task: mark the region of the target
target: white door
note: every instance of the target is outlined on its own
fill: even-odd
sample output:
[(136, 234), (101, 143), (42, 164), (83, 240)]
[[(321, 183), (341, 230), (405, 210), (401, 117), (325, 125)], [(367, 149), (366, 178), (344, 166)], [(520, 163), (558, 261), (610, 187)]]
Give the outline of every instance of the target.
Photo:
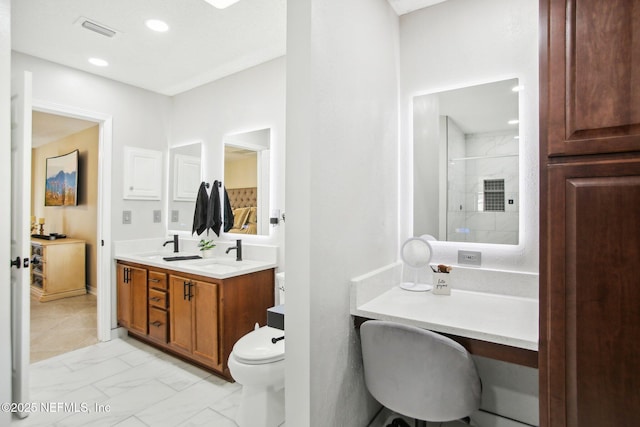
[[(30, 273), (29, 269), (30, 247), (31, 154), (32, 114), (31, 100), (32, 96), (32, 75), (28, 72), (12, 77), (11, 106), (11, 173), (12, 177), (11, 190), (11, 257), (12, 261), (11, 276), (12, 359), (12, 399), (14, 403), (28, 402), (29, 393), (30, 331)], [(25, 417), (28, 413), (19, 413), (19, 417)]]

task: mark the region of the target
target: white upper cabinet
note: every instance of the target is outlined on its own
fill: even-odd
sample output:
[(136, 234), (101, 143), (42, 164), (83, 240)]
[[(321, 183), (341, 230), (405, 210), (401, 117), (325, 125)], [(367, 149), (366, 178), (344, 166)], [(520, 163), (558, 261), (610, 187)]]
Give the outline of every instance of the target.
[(124, 184), (123, 195), (123, 199), (134, 200), (161, 200), (162, 178), (162, 152), (160, 151), (131, 147), (124, 147), (124, 175), (123, 180)]

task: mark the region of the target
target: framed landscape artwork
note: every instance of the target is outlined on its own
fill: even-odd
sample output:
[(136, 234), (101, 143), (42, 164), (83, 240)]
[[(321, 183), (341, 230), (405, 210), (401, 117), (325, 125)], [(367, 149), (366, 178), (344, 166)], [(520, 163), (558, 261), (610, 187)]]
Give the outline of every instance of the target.
[(78, 167), (79, 150), (75, 150), (67, 154), (46, 159), (45, 206), (76, 206), (78, 202), (77, 197)]

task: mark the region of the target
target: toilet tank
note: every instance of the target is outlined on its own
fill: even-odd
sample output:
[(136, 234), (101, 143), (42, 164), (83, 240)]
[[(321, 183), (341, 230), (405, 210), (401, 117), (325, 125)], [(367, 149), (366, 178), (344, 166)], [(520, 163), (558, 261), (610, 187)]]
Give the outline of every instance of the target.
[(284, 304), (285, 302), (285, 272), (281, 272), (276, 274), (276, 285), (278, 289), (278, 300), (277, 304)]

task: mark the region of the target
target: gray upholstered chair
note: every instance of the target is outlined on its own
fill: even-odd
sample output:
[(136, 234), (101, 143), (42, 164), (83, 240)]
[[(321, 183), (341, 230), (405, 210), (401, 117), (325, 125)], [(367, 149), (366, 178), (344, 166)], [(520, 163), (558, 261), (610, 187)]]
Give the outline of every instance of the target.
[(466, 418), (479, 408), (481, 395), (481, 383), (471, 356), (461, 345), (450, 339), (434, 332), (416, 327), (385, 321), (371, 320), (361, 324), (361, 340), (365, 380), (368, 390), (378, 402), (393, 411), (416, 420), (416, 426), (426, 425), (425, 421), (452, 421)]

